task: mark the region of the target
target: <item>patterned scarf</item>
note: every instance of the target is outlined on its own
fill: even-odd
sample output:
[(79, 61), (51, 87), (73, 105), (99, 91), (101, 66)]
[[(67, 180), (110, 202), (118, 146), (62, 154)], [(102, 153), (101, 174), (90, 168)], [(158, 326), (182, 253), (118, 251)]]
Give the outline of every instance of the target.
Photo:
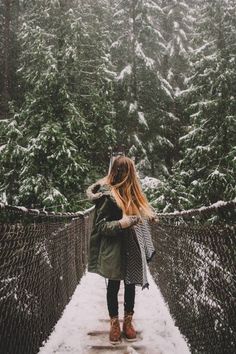
[(152, 258), (156, 252), (153, 245), (152, 238), (149, 225), (148, 220), (144, 218), (143, 221), (143, 225), (142, 222), (131, 227), (132, 231), (130, 235), (127, 239), (126, 260), (126, 271), (125, 280), (126, 284), (134, 284), (142, 286), (142, 291), (145, 287), (149, 288), (149, 285), (147, 277), (147, 263), (151, 261)]

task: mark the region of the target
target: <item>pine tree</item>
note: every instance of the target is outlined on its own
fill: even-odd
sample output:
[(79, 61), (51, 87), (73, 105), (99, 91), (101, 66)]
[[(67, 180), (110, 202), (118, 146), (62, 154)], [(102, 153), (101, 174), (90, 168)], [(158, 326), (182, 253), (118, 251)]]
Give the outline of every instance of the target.
[(187, 88), (185, 80), (189, 73), (190, 66), (189, 63), (189, 55), (192, 51), (191, 43), (193, 28), (194, 18), (191, 7), (191, 3), (185, 1), (167, 0), (162, 0), (163, 18), (163, 35), (166, 41), (166, 50), (162, 61), (161, 70), (163, 76), (169, 83), (172, 89), (174, 98), (168, 106), (168, 113), (165, 118), (166, 122), (167, 132), (166, 136), (172, 144), (173, 148), (168, 150), (166, 161), (170, 174), (170, 178), (172, 178), (172, 169), (175, 163), (180, 157), (180, 152), (179, 139), (183, 131), (183, 127), (186, 123), (186, 119), (183, 110), (181, 99), (179, 99), (179, 93)]
[(8, 119), (9, 108), (8, 104), (9, 100), (15, 98), (18, 94), (18, 83), (15, 74), (16, 62), (18, 50), (16, 39), (17, 26), (18, 24), (19, 1), (7, 0), (0, 2), (0, 119)]
[(162, 24), (163, 12), (160, 6), (161, 1), (141, 0), (127, 1), (117, 3), (114, 13), (114, 33), (112, 46), (112, 60), (117, 75), (115, 89), (115, 100), (116, 121), (115, 126), (119, 134), (118, 138), (121, 143), (126, 141), (129, 148), (128, 154), (136, 156), (138, 168), (144, 172), (150, 172), (154, 175), (164, 174), (168, 173), (165, 160), (168, 153), (168, 148), (172, 149), (173, 145), (166, 136), (166, 128), (168, 124), (166, 117), (170, 117), (167, 107), (173, 100), (173, 91), (167, 80), (166, 81), (161, 72), (161, 65), (163, 56), (166, 50), (166, 44), (162, 32)]
[(77, 38), (77, 33), (73, 32), (71, 27), (77, 20), (76, 14), (69, 6), (69, 2), (64, 2), (40, 0), (34, 3), (27, 4), (25, 11), (21, 18), (21, 27), (18, 35), (21, 48), (18, 71), (24, 92), (24, 101), (19, 108), (13, 104), (12, 111), (12, 117), (5, 125), (5, 145), (2, 149), (1, 160), (1, 180), (1, 190), (5, 192), (9, 203), (17, 204), (21, 203), (27, 206), (36, 205), (66, 204), (77, 195), (83, 182), (87, 169), (87, 165), (84, 155), (84, 146), (88, 142), (86, 123), (73, 87), (73, 76), (76, 71), (76, 46), (73, 45)]
[(236, 166), (235, 161), (236, 105), (235, 101), (236, 63), (236, 28), (235, 13), (236, 7), (234, 1), (216, 1), (213, 7), (211, 1), (199, 3), (199, 14), (195, 39), (196, 48), (192, 57), (192, 72), (188, 81), (189, 87), (184, 95), (186, 110), (190, 117), (190, 125), (185, 135), (180, 138), (185, 153), (183, 159), (179, 161), (178, 168), (182, 182), (190, 194), (194, 195), (195, 205), (210, 204), (220, 200), (229, 200), (235, 198), (235, 178)]
[(167, 44), (167, 50), (163, 64), (163, 73), (165, 77), (170, 83), (174, 89), (176, 96), (178, 92), (186, 88), (185, 79), (188, 72), (189, 64), (189, 55), (192, 51), (191, 42), (191, 36), (193, 28), (193, 24), (195, 20), (193, 11), (190, 7), (189, 1), (163, 0), (162, 4), (164, 15), (165, 13), (163, 26), (164, 34)]
[(100, 174), (104, 173), (104, 167), (108, 165), (109, 151), (109, 147), (115, 145), (117, 141), (113, 121), (114, 114), (113, 95), (114, 91), (113, 86), (113, 81), (115, 74), (113, 71), (109, 50), (111, 40), (109, 24), (110, 18), (110, 3), (106, 0), (92, 1), (94, 0), (85, 1), (79, 0), (79, 6), (80, 18), (81, 18), (79, 39), (79, 56), (78, 60), (79, 80), (76, 89), (80, 98), (80, 103), (89, 128), (89, 144), (86, 155), (91, 163), (91, 167), (95, 166), (95, 170)]

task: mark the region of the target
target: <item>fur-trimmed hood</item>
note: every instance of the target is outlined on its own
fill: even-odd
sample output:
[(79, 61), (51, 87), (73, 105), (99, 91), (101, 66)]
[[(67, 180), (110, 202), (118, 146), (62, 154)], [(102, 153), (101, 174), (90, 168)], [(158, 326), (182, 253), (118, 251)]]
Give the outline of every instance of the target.
[[(110, 196), (111, 200), (117, 205), (117, 203), (111, 191), (111, 186), (108, 184), (104, 182), (104, 179), (100, 179), (91, 185), (86, 189), (86, 193), (87, 197), (92, 203), (97, 203), (95, 202), (103, 196), (106, 195)], [(153, 207), (154, 214), (155, 212), (155, 217), (149, 219), (149, 221), (154, 222), (159, 222), (159, 219), (154, 208)]]
[(87, 198), (92, 202), (94, 202), (103, 196), (106, 195), (110, 196), (112, 200), (116, 203), (116, 201), (111, 191), (111, 186), (103, 182), (103, 180), (98, 180), (87, 188), (86, 191)]

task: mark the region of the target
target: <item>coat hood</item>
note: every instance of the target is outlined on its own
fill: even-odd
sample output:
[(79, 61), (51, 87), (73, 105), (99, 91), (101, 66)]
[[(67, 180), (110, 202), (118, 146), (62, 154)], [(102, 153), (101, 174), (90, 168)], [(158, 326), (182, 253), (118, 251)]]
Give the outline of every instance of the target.
[(98, 181), (89, 186), (86, 190), (86, 194), (88, 199), (92, 202), (94, 202), (105, 195), (108, 195), (116, 204), (116, 201), (113, 195), (112, 194), (110, 185), (106, 184), (100, 180), (98, 180)]

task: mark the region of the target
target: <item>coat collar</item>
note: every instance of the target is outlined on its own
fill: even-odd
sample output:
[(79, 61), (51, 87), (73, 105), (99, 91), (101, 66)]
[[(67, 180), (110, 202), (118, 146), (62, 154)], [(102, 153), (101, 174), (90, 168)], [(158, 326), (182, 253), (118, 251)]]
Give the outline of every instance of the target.
[(110, 185), (105, 183), (101, 180), (99, 180), (88, 187), (86, 191), (86, 194), (88, 198), (91, 202), (93, 202), (97, 200), (103, 196), (106, 195), (110, 196), (112, 200), (116, 203), (116, 201), (111, 191), (111, 187)]

